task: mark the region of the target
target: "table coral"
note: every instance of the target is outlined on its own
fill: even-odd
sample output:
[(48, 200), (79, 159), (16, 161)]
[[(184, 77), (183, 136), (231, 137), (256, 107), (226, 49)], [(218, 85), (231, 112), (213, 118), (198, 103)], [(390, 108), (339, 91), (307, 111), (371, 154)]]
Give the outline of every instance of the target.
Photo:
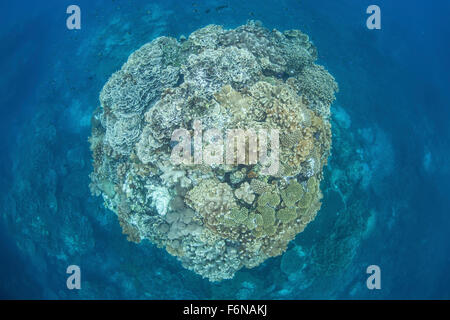
[[(322, 171), (330, 154), (331, 142), (330, 108), (338, 85), (326, 69), (316, 64), (317, 50), (307, 36), (298, 30), (279, 31), (266, 29), (258, 22), (251, 22), (230, 31), (214, 24), (198, 30), (182, 40), (166, 37), (157, 38), (134, 52), (120, 70), (113, 74), (100, 92), (100, 105), (93, 115), (90, 141), (93, 158), (93, 169), (90, 186), (93, 194), (102, 194), (106, 206), (117, 214), (120, 225), (130, 241), (138, 242), (147, 238), (178, 258), (185, 267), (212, 281), (232, 278), (239, 269), (256, 267), (270, 257), (282, 254), (290, 241), (312, 221), (320, 208)], [(265, 174), (261, 163), (219, 164), (209, 165), (191, 160), (177, 164), (171, 163), (172, 135), (176, 129), (185, 129), (192, 136), (196, 135), (193, 125), (199, 119), (203, 129), (279, 130), (279, 171), (271, 175)], [(263, 151), (260, 140), (255, 149), (259, 154)], [(250, 144), (250, 137), (245, 137), (244, 144)], [(215, 141), (204, 141), (211, 145)]]

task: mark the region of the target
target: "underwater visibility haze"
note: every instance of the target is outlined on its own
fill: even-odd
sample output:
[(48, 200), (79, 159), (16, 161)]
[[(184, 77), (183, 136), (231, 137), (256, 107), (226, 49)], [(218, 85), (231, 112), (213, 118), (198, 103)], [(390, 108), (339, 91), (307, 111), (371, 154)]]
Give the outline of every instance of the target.
[[(45, 2), (23, 1), (2, 4), (0, 101), (1, 105), (0, 218), (0, 299), (450, 299), (450, 197), (450, 89), (450, 28), (446, 15), (450, 10), (449, 1), (281, 0), (247, 1), (218, 0), (206, 1), (80, 0), (75, 2), (50, 0)], [(80, 272), (79, 287), (70, 287), (73, 268)]]

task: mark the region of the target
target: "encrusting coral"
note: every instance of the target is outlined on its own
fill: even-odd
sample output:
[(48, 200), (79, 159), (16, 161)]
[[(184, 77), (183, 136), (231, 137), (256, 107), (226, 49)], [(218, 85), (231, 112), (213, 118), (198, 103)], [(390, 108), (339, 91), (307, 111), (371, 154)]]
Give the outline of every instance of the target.
[[(92, 134), (90, 138), (94, 170), (91, 175), (91, 191), (102, 195), (106, 206), (117, 214), (121, 226), (130, 241), (150, 240), (179, 258), (183, 266), (213, 281), (232, 278), (238, 269), (255, 267), (270, 257), (282, 254), (290, 241), (312, 221), (320, 207), (322, 170), (330, 153), (331, 143), (330, 108), (338, 84), (325, 68), (316, 64), (317, 52), (307, 35), (298, 30), (281, 31), (264, 29), (259, 22), (251, 22), (230, 31), (214, 24), (196, 31), (182, 41), (167, 37), (158, 38), (134, 52), (120, 70), (113, 74), (100, 93), (100, 106), (92, 116)], [(212, 165), (191, 161), (175, 164), (170, 160), (173, 147), (172, 134), (183, 127), (194, 137), (193, 123), (199, 119), (203, 129), (279, 130), (279, 169), (272, 175), (265, 174), (261, 163), (251, 162), (247, 157), (244, 163), (226, 164), (219, 162)], [(203, 149), (217, 144), (217, 140), (204, 138)], [(260, 141), (255, 151), (259, 154), (263, 151)], [(250, 144), (250, 137), (245, 137), (244, 145)]]

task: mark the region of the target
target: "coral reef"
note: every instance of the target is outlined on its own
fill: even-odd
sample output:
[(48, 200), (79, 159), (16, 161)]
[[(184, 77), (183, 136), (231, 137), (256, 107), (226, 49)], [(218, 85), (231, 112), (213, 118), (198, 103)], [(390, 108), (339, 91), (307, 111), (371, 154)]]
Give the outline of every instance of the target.
[[(135, 243), (147, 238), (178, 258), (185, 267), (212, 281), (231, 279), (240, 268), (257, 266), (268, 258), (282, 254), (290, 241), (314, 219), (320, 207), (322, 196), (320, 184), (331, 146), (330, 106), (338, 85), (324, 67), (314, 64), (318, 54), (307, 36), (298, 30), (270, 31), (253, 21), (230, 31), (213, 24), (197, 31), (182, 41), (167, 37), (158, 38), (134, 52), (120, 70), (113, 74), (100, 93), (100, 107), (93, 113), (91, 143), (94, 170), (91, 175), (91, 192), (102, 195), (106, 206), (117, 214), (123, 232)], [(192, 136), (197, 135), (192, 125), (199, 119), (203, 129), (276, 130), (280, 132), (279, 170), (273, 175), (264, 174), (263, 165), (246, 159), (244, 163), (232, 165), (219, 162), (211, 166), (199, 162), (174, 164), (170, 161), (174, 143), (171, 136), (175, 130), (184, 128)], [(217, 142), (204, 136), (203, 151)], [(263, 149), (259, 141), (256, 152), (260, 155)], [(243, 139), (244, 145), (250, 144), (250, 136)]]

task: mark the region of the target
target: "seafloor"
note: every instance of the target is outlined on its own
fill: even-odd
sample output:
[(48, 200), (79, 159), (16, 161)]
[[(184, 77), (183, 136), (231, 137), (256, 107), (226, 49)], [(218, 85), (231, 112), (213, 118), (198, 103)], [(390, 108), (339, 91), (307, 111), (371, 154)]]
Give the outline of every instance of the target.
[[(378, 1), (383, 13), (382, 30), (368, 30), (365, 25), (367, 1), (207, 1), (122, 1), (78, 1), (83, 13), (82, 30), (70, 31), (65, 28), (65, 2), (52, 0), (23, 12), (19, 2), (1, 10), (11, 10), (0, 33), (2, 45), (0, 100), (2, 108), (0, 180), (1, 189), (0, 294), (1, 298), (62, 299), (348, 299), (449, 298), (449, 198), (447, 194), (450, 187), (448, 105), (449, 49), (444, 40), (450, 27), (438, 24), (449, 5), (442, 2), (440, 11), (433, 11), (423, 3), (406, 8), (391, 1)], [(176, 259), (147, 241), (137, 244), (127, 241), (114, 214), (105, 209), (100, 198), (90, 196), (88, 175), (92, 170), (88, 139), (90, 132), (90, 116), (99, 103), (98, 94), (110, 75), (124, 63), (131, 52), (160, 35), (179, 37), (211, 23), (234, 29), (249, 19), (261, 20), (266, 28), (300, 29), (309, 35), (319, 51), (319, 60), (337, 80), (340, 90), (332, 107), (333, 146), (322, 187), (324, 195), (322, 207), (315, 220), (291, 242), (285, 255), (270, 259), (254, 269), (241, 269), (232, 280), (213, 283), (183, 268)], [(66, 288), (66, 267), (74, 263), (82, 268), (82, 289), (71, 291)], [(382, 290), (368, 290), (366, 286), (366, 267), (374, 264), (381, 267)]]

